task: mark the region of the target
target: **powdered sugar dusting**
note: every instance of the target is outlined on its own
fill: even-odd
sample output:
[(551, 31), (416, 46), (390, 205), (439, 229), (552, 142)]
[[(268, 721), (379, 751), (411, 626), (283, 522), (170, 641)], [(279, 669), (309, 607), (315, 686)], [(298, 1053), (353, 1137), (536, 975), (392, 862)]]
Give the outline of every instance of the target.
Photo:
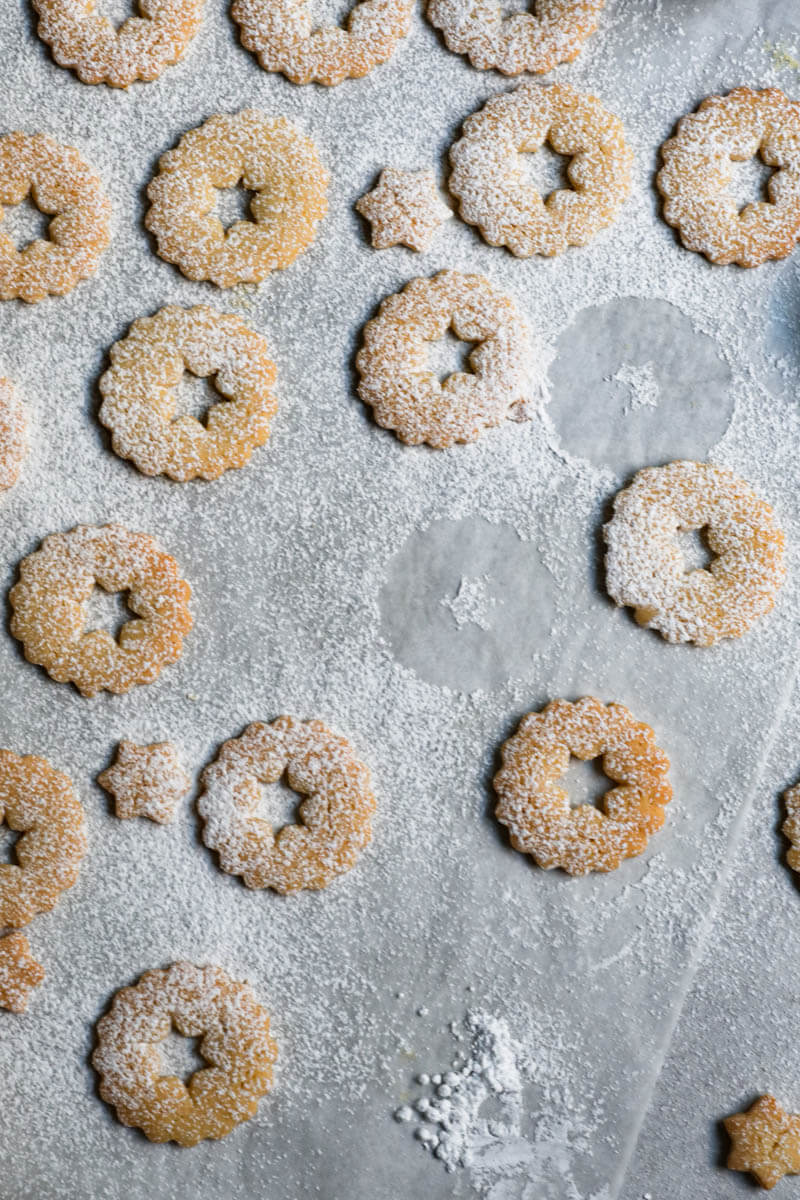
[[(520, 1041), (513, 1036), (506, 1018), (470, 1009), (462, 1025), (451, 1025), (459, 1054), (452, 1069), (418, 1075), (417, 1080), (426, 1090), (412, 1105), (405, 1104), (395, 1111), (396, 1121), (412, 1127), (416, 1140), (450, 1172), (465, 1169), (477, 1195), (488, 1200), (512, 1200), (557, 1179), (564, 1200), (603, 1200), (610, 1194), (604, 1188), (589, 1195), (578, 1190), (571, 1169), (571, 1157), (586, 1135), (581, 1129), (580, 1103), (553, 1072), (552, 1048), (539, 1041)], [(541, 1098), (536, 1113), (528, 1113), (526, 1095), (537, 1089)]]
[[(510, 85), (450, 54), (420, 16), (385, 66), (333, 92), (292, 86), (264, 73), (240, 45), (222, 6), (208, 7), (190, 54), (148, 87), (88, 89), (56, 66), (26, 20), (3, 22), (6, 121), (72, 143), (98, 169), (115, 207), (114, 241), (91, 282), (34, 309), (3, 304), (0, 357), (27, 408), (32, 446), (19, 482), (2, 497), (4, 593), (17, 581), (17, 565), (50, 531), (112, 521), (159, 536), (193, 586), (195, 626), (179, 660), (149, 686), (88, 701), (25, 662), (13, 638), (0, 637), (1, 743), (45, 755), (73, 778), (87, 809), (92, 853), (75, 886), (28, 934), (48, 974), (24, 1018), (0, 1022), (0, 1106), (12, 1156), (3, 1179), (10, 1200), (37, 1189), (55, 1200), (74, 1200), (75, 1183), (108, 1200), (244, 1198), (266, 1186), (272, 1200), (294, 1200), (319, 1188), (354, 1200), (449, 1199), (472, 1178), (440, 1169), (390, 1114), (420, 1094), (408, 1081), (420, 1070), (456, 1070), (448, 1023), (475, 1009), (505, 1020), (515, 1043), (535, 1047), (539, 1074), (524, 1097), (523, 1138), (564, 1096), (572, 1133), (538, 1191), (619, 1194), (627, 1158), (705, 939), (769, 742), (790, 698), (796, 659), (796, 389), (793, 374), (773, 373), (764, 342), (777, 283), (791, 296), (795, 259), (750, 272), (716, 269), (678, 244), (651, 191), (657, 151), (682, 113), (744, 81), (797, 93), (795, 73), (775, 66), (763, 43), (792, 39), (793, 8), (776, 0), (755, 30), (756, 0), (694, 5), (615, 0), (576, 60), (557, 73), (619, 116), (634, 156), (632, 191), (619, 220), (585, 246), (549, 259), (515, 259), (452, 219), (423, 257), (372, 250), (353, 206), (387, 162), (439, 168), (464, 119)], [(743, 637), (702, 652), (646, 634), (605, 593), (598, 534), (620, 481), (603, 456), (609, 433), (600, 399), (588, 384), (579, 418), (596, 442), (592, 463), (569, 449), (543, 416), (436, 454), (377, 431), (356, 394), (352, 363), (364, 323), (411, 277), (447, 268), (483, 275), (514, 300), (533, 333), (572, 362), (591, 363), (592, 339), (572, 325), (577, 314), (627, 296), (646, 345), (658, 317), (648, 300), (669, 303), (717, 347), (729, 373), (730, 421), (713, 423), (693, 339), (681, 344), (697, 383), (686, 382), (686, 456), (722, 462), (769, 500), (786, 535), (790, 572), (774, 611)], [(193, 803), (162, 831), (116, 820), (92, 779), (120, 739), (175, 741), (191, 775), (215, 759), (221, 740), (284, 711), (317, 718), (347, 737), (371, 768), (378, 800), (372, 843), (353, 869), (322, 892), (283, 898), (225, 875), (202, 845)], [(221, 965), (271, 1012), (281, 1052), (274, 1091), (229, 1138), (185, 1152), (146, 1143), (99, 1100), (89, 1059), (95, 1022), (119, 987), (177, 959)], [(211, 485), (145, 478), (113, 454), (95, 416), (106, 353), (135, 319), (172, 303), (232, 310), (268, 339), (282, 386), (269, 449)], [(619, 699), (654, 729), (673, 762), (669, 819), (644, 853), (608, 875), (569, 880), (511, 851), (489, 810), (496, 752), (522, 714), (552, 698), (590, 693)], [(312, 137), (331, 173), (330, 211), (309, 251), (259, 286), (222, 291), (185, 278), (158, 257), (141, 221), (157, 157), (210, 114), (237, 112), (244, 102), (286, 117)], [(712, 1121), (741, 1104), (755, 1084), (755, 1056), (723, 1099), (706, 1067), (721, 1051), (720, 1011), (738, 1013), (726, 1041), (763, 1048), (759, 1070), (785, 1065), (780, 1094), (793, 1106), (791, 1065), (796, 1033), (790, 978), (766, 1007), (770, 1021), (751, 1025), (754, 980), (781, 968), (758, 941), (743, 972), (731, 975), (733, 920), (711, 938), (729, 952), (713, 960), (719, 990), (698, 995), (684, 1040), (709, 1002), (709, 1039), (680, 1069), (687, 1105), (676, 1112), (670, 1090), (647, 1131), (637, 1190), (687, 1200), (722, 1191)], [(426, 627), (417, 602), (441, 564), (457, 580), (490, 569), (469, 551), (496, 538), (493, 620), (519, 648), (493, 676), (476, 670), (467, 687), (433, 685), (399, 661), (382, 631), (379, 596), (401, 550), (435, 522), (445, 530), (422, 577), (395, 580), (388, 602), (402, 609), (432, 664), (453, 650)], [(759, 790), (755, 838), (738, 864), (734, 897), (768, 923), (794, 906), (780, 861), (766, 898), (758, 871), (776, 854), (769, 798)], [(553, 599), (546, 611), (536, 584), (503, 567), (534, 551)], [(636, 321), (618, 313), (606, 333), (626, 354)], [(656, 1188), (648, 1175), (662, 1126), (670, 1148)], [(675, 1152), (693, 1145), (692, 1174), (674, 1175)], [(516, 1200), (528, 1184), (522, 1167), (516, 1180), (495, 1180)], [(463, 630), (491, 646), (494, 634), (469, 623)], [(791, 781), (796, 736), (781, 769)], [(635, 466), (654, 463), (643, 442)], [(661, 422), (667, 406), (643, 414)]]
[(627, 389), (629, 396), (624, 411), (635, 411), (640, 408), (645, 407), (657, 408), (659, 401), (659, 388), (653, 362), (648, 362), (640, 365), (624, 364), (614, 374), (611, 379)]

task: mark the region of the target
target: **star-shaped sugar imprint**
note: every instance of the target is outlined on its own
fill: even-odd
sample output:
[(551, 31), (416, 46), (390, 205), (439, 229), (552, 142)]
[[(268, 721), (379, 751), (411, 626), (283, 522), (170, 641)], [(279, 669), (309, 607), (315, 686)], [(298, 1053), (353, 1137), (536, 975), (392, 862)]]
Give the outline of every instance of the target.
[(429, 247), (440, 226), (454, 214), (443, 200), (438, 188), (434, 172), (430, 170), (410, 171), (394, 168), (387, 168), (382, 172), (377, 187), (357, 200), (356, 208), (372, 225), (371, 241), (374, 248), (382, 249), (401, 244), (418, 251), (424, 251)]
[(0, 938), (0, 1007), (15, 1013), (21, 1013), (26, 1010), (31, 990), (40, 985), (45, 976), (44, 970), (31, 954), (29, 942), (24, 934), (16, 932)]
[(122, 740), (119, 745), (115, 762), (98, 776), (97, 782), (115, 798), (117, 816), (123, 819), (146, 817), (158, 823), (167, 823), (172, 820), (179, 800), (189, 792), (190, 781), (181, 764), (174, 746), (167, 742), (145, 745)]
[(727, 1165), (730, 1169), (751, 1173), (762, 1187), (769, 1190), (786, 1175), (800, 1173), (800, 1116), (786, 1113), (772, 1096), (768, 1094), (760, 1097), (747, 1112), (732, 1115), (723, 1121), (732, 1143)]

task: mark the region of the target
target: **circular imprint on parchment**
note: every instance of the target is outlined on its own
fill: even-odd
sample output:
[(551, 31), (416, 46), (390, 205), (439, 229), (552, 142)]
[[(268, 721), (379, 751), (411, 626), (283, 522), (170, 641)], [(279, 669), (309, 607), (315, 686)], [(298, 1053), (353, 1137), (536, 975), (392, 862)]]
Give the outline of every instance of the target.
[(703, 460), (725, 432), (732, 416), (731, 372), (713, 339), (695, 329), (688, 317), (668, 301), (628, 297), (581, 310), (558, 339), (549, 373), (551, 399), (547, 409), (564, 449), (572, 455), (586, 459), (624, 479), (643, 466), (683, 459)]
[(415, 530), (390, 561), (379, 599), (383, 632), (398, 660), (428, 682), (462, 691), (493, 688), (527, 672), (533, 653), (547, 640), (555, 614), (555, 583), (533, 543), (522, 540), (510, 524), (494, 524), (480, 516), (457, 520), (441, 519), (421, 530)]

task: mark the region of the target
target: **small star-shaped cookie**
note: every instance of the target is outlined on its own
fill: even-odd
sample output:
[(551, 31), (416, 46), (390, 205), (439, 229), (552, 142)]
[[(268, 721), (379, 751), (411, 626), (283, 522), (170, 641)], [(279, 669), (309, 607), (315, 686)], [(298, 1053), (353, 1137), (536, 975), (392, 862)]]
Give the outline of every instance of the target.
[(117, 816), (124, 819), (142, 816), (159, 823), (167, 823), (172, 820), (178, 801), (189, 791), (190, 781), (180, 763), (175, 747), (167, 742), (141, 746), (126, 740), (119, 743), (115, 763), (98, 776), (97, 783), (115, 797)]
[(31, 955), (29, 942), (24, 934), (16, 932), (0, 938), (0, 1006), (16, 1013), (21, 1013), (26, 1010), (30, 991), (41, 984), (45, 976), (44, 968)]
[(768, 1094), (759, 1098), (747, 1112), (733, 1115), (725, 1119), (723, 1123), (731, 1139), (732, 1145), (727, 1164), (730, 1169), (751, 1173), (764, 1189), (771, 1189), (784, 1175), (800, 1173), (800, 1117), (786, 1113), (772, 1096)]
[(418, 251), (427, 250), (440, 226), (453, 215), (452, 210), (445, 204), (437, 187), (434, 172), (429, 170), (409, 171), (387, 167), (381, 174), (377, 187), (360, 198), (356, 203), (356, 208), (372, 225), (372, 245), (379, 250), (401, 244)]

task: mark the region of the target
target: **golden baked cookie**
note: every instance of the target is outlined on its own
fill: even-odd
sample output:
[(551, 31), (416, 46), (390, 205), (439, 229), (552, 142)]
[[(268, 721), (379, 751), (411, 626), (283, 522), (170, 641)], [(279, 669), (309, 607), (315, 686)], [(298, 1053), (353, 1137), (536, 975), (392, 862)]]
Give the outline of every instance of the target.
[(767, 1094), (760, 1097), (747, 1112), (734, 1114), (723, 1121), (732, 1143), (727, 1163), (730, 1169), (751, 1173), (764, 1189), (770, 1190), (786, 1175), (800, 1173), (800, 1116), (785, 1113), (772, 1095)]
[[(532, 856), (539, 866), (548, 869), (559, 867), (573, 875), (615, 870), (623, 859), (641, 854), (651, 834), (662, 826), (672, 790), (667, 778), (669, 759), (656, 744), (652, 728), (635, 720), (626, 707), (616, 703), (605, 705), (590, 696), (573, 703), (560, 699), (523, 718), (516, 733), (501, 748), (502, 767), (493, 780), (499, 801), (495, 811), (499, 822), (508, 827), (512, 847)], [(604, 794), (599, 807), (587, 804), (571, 807), (568, 792), (557, 783), (566, 772), (571, 756), (584, 760), (601, 757), (603, 770), (617, 785)]]
[[(757, 619), (771, 611), (785, 576), (783, 534), (777, 525), (772, 509), (728, 469), (708, 463), (676, 462), (639, 471), (631, 484), (616, 495), (612, 520), (605, 526), (607, 591), (617, 605), (634, 607), (636, 623), (658, 631), (668, 642), (693, 642), (708, 647), (722, 637), (740, 637)], [(677, 534), (704, 529), (713, 558), (708, 569), (687, 570)]]
[[(235, 114), (212, 116), (202, 125), (185, 133), (176, 147), (161, 156), (158, 173), (147, 188), (151, 205), (145, 217), (146, 227), (156, 236), (159, 256), (176, 265), (191, 280), (209, 280), (221, 288), (263, 280), (271, 271), (287, 267), (313, 242), (318, 224), (327, 211), (328, 172), (319, 159), (313, 142), (282, 117), (271, 118), (252, 108)], [(250, 204), (252, 219), (235, 221), (227, 230), (213, 212), (217, 190), (233, 188), (240, 183), (255, 194)]]
[[(512, 91), (491, 98), (482, 109), (465, 120), (462, 137), (451, 147), (449, 190), (460, 202), (461, 217), (477, 227), (490, 245), (505, 246), (517, 257), (558, 255), (570, 245), (581, 246), (615, 220), (630, 191), (632, 158), (621, 122), (593, 96), (579, 92), (566, 83), (547, 86), (527, 80)], [(519, 155), (538, 150), (546, 141), (555, 152), (571, 159), (566, 171), (570, 186), (543, 197), (533, 184), (525, 182)]]
[[(483, 431), (509, 418), (521, 421), (530, 417), (536, 394), (535, 366), (529, 332), (512, 299), (493, 287), (484, 277), (443, 270), (431, 279), (417, 278), (382, 302), (378, 316), (367, 323), (356, 362), (360, 377), (359, 396), (372, 408), (376, 422), (409, 444), (425, 443), (438, 449), (476, 440)], [(477, 343), (469, 358), (471, 372), (455, 372), (441, 382), (428, 365), (427, 343), (444, 337), (449, 328), (464, 342)]]
[(0, 492), (9, 488), (17, 481), (27, 449), (26, 426), (25, 413), (10, 381), (0, 377)]
[[(109, 1012), (97, 1023), (97, 1046), (91, 1059), (100, 1079), (100, 1095), (114, 1108), (121, 1123), (139, 1128), (153, 1142), (174, 1141), (185, 1147), (195, 1146), (203, 1139), (223, 1139), (235, 1126), (255, 1115), (260, 1098), (270, 1090), (277, 1047), (269, 1032), (270, 1016), (258, 1002), (249, 985), (232, 980), (221, 968), (180, 962), (164, 970), (148, 970), (133, 987), (125, 987), (116, 993)], [(175, 1075), (165, 1075), (159, 1045), (174, 1028), (183, 1037), (202, 1038), (198, 1050), (209, 1066), (195, 1072), (186, 1084)]]
[(387, 167), (381, 174), (377, 187), (357, 200), (355, 207), (372, 225), (371, 241), (374, 248), (383, 249), (401, 244), (417, 251), (427, 251), (442, 224), (453, 216), (451, 209), (442, 200), (433, 170), (409, 171)]
[(519, 12), (505, 17), (500, 0), (428, 0), (427, 15), (432, 24), (441, 31), (448, 48), (455, 53), (466, 54), (474, 67), (484, 70), (496, 69), (508, 76), (526, 71), (544, 74), (558, 64), (572, 61), (579, 53), (584, 42), (596, 29), (605, 0), (537, 0), (534, 12)]
[[(164, 667), (180, 658), (183, 639), (193, 624), (189, 609), (190, 587), (179, 575), (177, 563), (147, 534), (129, 532), (120, 525), (79, 526), (69, 532), (49, 534), (38, 549), (20, 563), (20, 581), (10, 591), (12, 634), (22, 642), (27, 661), (44, 667), (56, 682), (72, 682), (84, 696), (92, 696), (105, 689), (118, 694), (129, 691), (134, 685), (153, 682)], [(85, 630), (87, 603), (95, 586), (112, 593), (127, 592), (127, 606), (139, 617), (124, 624), (117, 640), (105, 630)]]
[[(66, 294), (80, 281), (94, 274), (101, 254), (109, 244), (111, 206), (99, 178), (74, 148), (59, 144), (47, 135), (16, 132), (0, 137), (0, 300), (19, 298), (31, 304), (50, 294)], [(41, 212), (52, 214), (47, 239), (37, 238), (20, 250), (2, 228), (3, 207), (20, 204), (29, 194)]]
[(230, 13), (240, 28), (241, 41), (245, 48), (256, 53), (262, 67), (268, 71), (281, 72), (295, 84), (319, 83), (328, 86), (337, 85), (346, 79), (362, 77), (391, 57), (399, 41), (409, 32), (414, 0), (357, 0), (347, 19), (345, 27), (331, 25), (315, 26), (312, 0), (234, 0)]
[[(241, 876), (249, 888), (271, 888), (285, 895), (303, 889), (322, 889), (353, 866), (361, 852), (371, 839), (371, 818), (376, 806), (368, 768), (358, 759), (350, 743), (318, 721), (303, 722), (284, 716), (268, 725), (251, 723), (240, 737), (224, 743), (215, 761), (205, 768), (201, 778), (203, 790), (197, 806), (205, 825), (202, 838), (207, 846), (218, 853), (220, 866), (225, 872)], [(298, 811), (299, 823), (287, 825), (275, 832), (269, 822), (257, 814), (261, 784), (277, 783), (285, 773), (289, 787), (304, 797)]]
[(126, 819), (146, 817), (157, 823), (169, 823), (173, 818), (178, 803), (190, 790), (190, 780), (183, 768), (174, 745), (168, 742), (140, 746), (130, 741), (119, 742), (115, 762), (97, 777), (98, 784), (115, 798), (117, 818)]
[[(685, 248), (704, 254), (713, 263), (754, 267), (769, 259), (782, 258), (792, 252), (800, 235), (800, 103), (790, 100), (776, 87), (756, 92), (741, 86), (725, 96), (712, 96), (703, 101), (697, 111), (680, 119), (676, 135), (661, 147), (663, 166), (657, 176), (657, 185), (664, 199), (664, 220), (677, 229)], [(749, 202), (740, 212), (735, 197), (727, 190), (733, 176), (733, 163), (756, 157), (775, 170), (767, 184), (768, 201)]]
[(800, 783), (786, 791), (783, 796), (787, 817), (782, 826), (782, 831), (791, 844), (791, 848), (787, 853), (787, 862), (793, 870), (800, 871)]
[(37, 914), (50, 911), (56, 904), (61, 893), (75, 884), (86, 847), (86, 836), (83, 809), (67, 776), (53, 769), (47, 761), (35, 756), (18, 756), (8, 750), (0, 750), (0, 821), (21, 834), (14, 847), (15, 863), (0, 863), (0, 928), (25, 926)]
[[(151, 317), (135, 320), (126, 337), (110, 349), (111, 366), (98, 383), (103, 397), (98, 419), (111, 430), (114, 451), (148, 475), (165, 474), (179, 482), (195, 478), (216, 479), (226, 470), (244, 465), (255, 447), (267, 442), (277, 402), (272, 390), (277, 375), (264, 338), (248, 328), (240, 318), (202, 305), (187, 310), (171, 304)], [(198, 377), (212, 376), (221, 400), (211, 407), (203, 421), (189, 415), (175, 416), (176, 396), (174, 390), (186, 370)]]
[(40, 985), (45, 976), (44, 970), (31, 954), (29, 942), (25, 935), (20, 933), (13, 933), (0, 938), (0, 1007), (15, 1013), (21, 1013), (26, 1011), (31, 990)]
[(138, 0), (138, 15), (131, 16), (118, 27), (98, 10), (95, 0), (31, 0), (39, 17), (38, 36), (51, 47), (53, 57), (60, 66), (74, 69), (80, 80), (88, 84), (104, 83), (122, 89), (137, 80), (153, 81), (168, 67), (182, 58), (202, 22), (203, 0)]

